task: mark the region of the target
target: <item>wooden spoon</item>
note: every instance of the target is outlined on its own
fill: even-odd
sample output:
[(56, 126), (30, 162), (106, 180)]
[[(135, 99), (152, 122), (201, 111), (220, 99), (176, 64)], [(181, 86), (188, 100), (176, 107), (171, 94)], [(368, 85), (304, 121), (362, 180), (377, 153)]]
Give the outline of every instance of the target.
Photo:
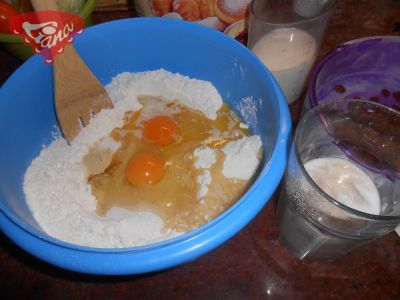
[[(86, 126), (89, 122), (91, 117), (104, 108), (112, 108), (113, 104), (105, 89), (83, 61), (72, 45), (66, 45), (63, 53), (55, 56), (53, 66), (54, 94), (55, 107), (60, 127), (66, 139), (70, 142), (75, 138), (83, 126)], [(49, 10), (58, 11), (57, 4), (55, 0), (31, 0), (32, 4), (36, 11), (45, 10)]]

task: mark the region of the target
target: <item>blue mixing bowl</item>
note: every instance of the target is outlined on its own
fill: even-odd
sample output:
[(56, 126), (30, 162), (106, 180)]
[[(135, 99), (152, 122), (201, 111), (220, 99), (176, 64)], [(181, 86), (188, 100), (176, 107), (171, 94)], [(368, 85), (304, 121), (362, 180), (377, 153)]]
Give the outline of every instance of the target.
[(215, 248), (241, 230), (265, 205), (281, 180), (286, 165), (287, 145), (291, 128), (290, 117), (285, 99), (279, 87), (269, 72), (249, 50), (234, 40), (214, 30), (198, 25), (177, 20), (158, 18), (138, 18), (111, 22), (88, 28), (76, 41), (75, 46), (90, 68), (104, 85), (109, 83), (114, 75), (124, 71), (135, 72), (163, 68), (169, 71), (212, 82), (225, 100), (248, 124), (253, 134), (260, 134), (263, 144), (264, 157), (256, 180), (236, 204), (206, 225), (181, 236), (157, 244), (121, 249), (104, 249), (78, 246), (55, 239), (47, 235), (35, 221), (27, 205), (22, 186), (24, 173), (34, 158), (39, 155), (42, 146), (50, 143), (57, 122), (53, 103), (51, 66), (44, 64), (42, 56), (34, 56), (21, 66), (0, 89), (0, 228), (9, 238), (32, 255), (49, 263), (66, 269), (84, 273), (116, 275), (145, 273), (172, 267), (192, 260)]

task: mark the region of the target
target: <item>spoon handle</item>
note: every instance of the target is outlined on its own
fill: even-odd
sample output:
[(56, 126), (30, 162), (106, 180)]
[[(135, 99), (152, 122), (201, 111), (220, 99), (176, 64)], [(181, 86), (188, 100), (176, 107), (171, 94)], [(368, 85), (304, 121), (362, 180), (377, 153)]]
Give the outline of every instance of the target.
[[(113, 104), (106, 91), (102, 85), (91, 71), (75, 49), (72, 44), (67, 44), (59, 55), (54, 55), (53, 70), (53, 79), (55, 108), (60, 127), (66, 138), (70, 143), (75, 138), (82, 128), (88, 124), (92, 116), (98, 113), (104, 108), (112, 108)], [(32, 0), (33, 8), (38, 11), (45, 10), (59, 11), (55, 0)], [(63, 24), (56, 24), (60, 29)], [(57, 22), (62, 22), (62, 20), (57, 20)]]

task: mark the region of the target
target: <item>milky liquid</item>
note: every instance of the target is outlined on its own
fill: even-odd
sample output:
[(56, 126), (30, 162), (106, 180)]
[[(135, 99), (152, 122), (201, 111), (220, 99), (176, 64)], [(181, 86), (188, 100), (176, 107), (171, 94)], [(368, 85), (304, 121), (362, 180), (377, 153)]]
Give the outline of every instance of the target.
[(374, 183), (368, 175), (358, 167), (346, 159), (338, 158), (318, 158), (307, 162), (304, 166), (312, 179), (321, 189), (334, 199), (343, 204), (356, 210), (375, 215), (379, 215), (381, 206), (379, 193)]
[(296, 100), (300, 97), (310, 70), (315, 60), (317, 53), (317, 45), (315, 39), (309, 34), (302, 30), (291, 28), (283, 28), (273, 30), (260, 38), (254, 46), (252, 50), (273, 74), (282, 88), (288, 102), (290, 103)]

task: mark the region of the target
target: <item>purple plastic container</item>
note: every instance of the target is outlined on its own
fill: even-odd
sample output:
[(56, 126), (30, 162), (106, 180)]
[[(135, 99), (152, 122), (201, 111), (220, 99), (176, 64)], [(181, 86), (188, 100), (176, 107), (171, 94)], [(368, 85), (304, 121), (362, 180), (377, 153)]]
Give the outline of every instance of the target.
[(308, 97), (306, 104), (309, 107), (314, 107), (321, 101), (343, 99), (360, 99), (371, 100), (400, 110), (400, 37), (394, 36), (381, 36), (358, 39), (351, 41), (339, 46), (324, 57), (322, 59), (311, 74), (308, 86)]

